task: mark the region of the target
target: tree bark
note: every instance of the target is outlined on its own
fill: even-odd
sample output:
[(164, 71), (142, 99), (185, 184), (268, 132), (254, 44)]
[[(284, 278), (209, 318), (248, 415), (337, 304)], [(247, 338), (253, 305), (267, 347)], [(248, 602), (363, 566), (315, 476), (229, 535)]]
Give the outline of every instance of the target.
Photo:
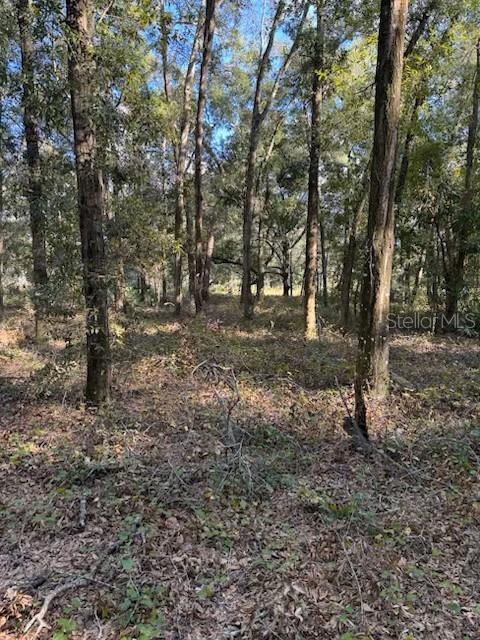
[(341, 282), (341, 297), (340, 320), (341, 325), (345, 328), (348, 326), (350, 314), (350, 296), (351, 292), (353, 271), (357, 250), (357, 231), (359, 222), (368, 200), (369, 194), (369, 176), (370, 162), (365, 171), (364, 177), (362, 181), (362, 192), (358, 202), (354, 205), (353, 215), (350, 224), (348, 236), (348, 241), (344, 248), (343, 262)]
[(176, 188), (176, 201), (174, 235), (176, 245), (174, 267), (174, 283), (175, 315), (180, 316), (182, 309), (182, 264), (185, 251), (184, 229), (185, 219), (185, 180), (187, 148), (190, 129), (192, 92), (195, 73), (196, 57), (200, 42), (201, 29), (203, 22), (202, 10), (200, 11), (193, 43), (191, 50), (183, 87), (183, 101), (180, 125), (180, 136), (177, 153)]
[(31, 0), (17, 0), (17, 14), (20, 38), (20, 44), (22, 64), (22, 77), (23, 91), (22, 96), (23, 118), (26, 146), (26, 157), (28, 168), (28, 188), (27, 193), (29, 208), (32, 243), (34, 301), (36, 328), (45, 311), (44, 289), (48, 281), (45, 232), (45, 214), (42, 193), (41, 168), (39, 146), (39, 108), (36, 89), (35, 76), (35, 57), (32, 30), (32, 13)]
[(320, 243), (321, 260), (322, 272), (322, 291), (323, 303), (326, 308), (328, 305), (328, 261), (326, 249), (326, 237), (324, 220), (322, 215), (319, 219)]
[(282, 258), (281, 273), (283, 289), (283, 296), (288, 297), (290, 294), (291, 287), (290, 282), (290, 248), (289, 243), (287, 238), (285, 237), (281, 244), (282, 248)]
[(446, 301), (445, 312), (448, 319), (452, 318), (458, 311), (459, 300), (464, 284), (464, 274), (468, 248), (469, 237), (473, 228), (473, 199), (474, 193), (473, 182), (474, 157), (477, 141), (477, 136), (479, 120), (480, 92), (480, 38), (476, 44), (476, 63), (472, 97), (472, 109), (468, 131), (465, 171), (464, 191), (462, 205), (462, 210), (456, 235), (458, 240), (455, 254), (449, 267), (449, 272), (446, 278)]
[(404, 39), (408, 0), (381, 0), (376, 79), (374, 141), (370, 184), (370, 196), (366, 255), (361, 296), (361, 313), (355, 383), (355, 416), (358, 427), (367, 436), (367, 419), (364, 392), (370, 382), (374, 395), (381, 397), (386, 395), (389, 383), (388, 362), (388, 318), (394, 236), (394, 208), (395, 170), (399, 123)]
[(307, 213), (306, 232), (306, 246), (304, 284), (304, 334), (307, 339), (314, 339), (318, 337), (317, 322), (317, 282), (318, 260), (318, 226), (319, 190), (318, 181), (320, 150), (320, 117), (322, 97), (322, 86), (320, 78), (324, 63), (324, 21), (323, 0), (316, 0), (316, 37), (313, 64), (311, 106), (310, 162), (309, 167)]
[(98, 406), (108, 400), (110, 392), (111, 374), (105, 253), (103, 229), (105, 210), (105, 196), (101, 172), (98, 166), (96, 136), (94, 121), (95, 69), (92, 52), (93, 21), (91, 0), (67, 0), (66, 22), (69, 36), (68, 62), (73, 124), (81, 240), (86, 311), (87, 361), (86, 402)]
[(3, 277), (4, 267), (4, 253), (5, 249), (4, 226), (3, 188), (4, 165), (3, 154), (3, 87), (0, 87), (0, 320), (3, 318), (5, 310)]
[(214, 249), (215, 239), (213, 232), (209, 232), (206, 248), (203, 277), (202, 298), (204, 302), (208, 302), (209, 296), (210, 278), (212, 261)]
[(190, 312), (194, 314), (195, 308), (195, 280), (196, 276), (195, 259), (195, 234), (193, 217), (191, 208), (188, 204), (185, 208), (187, 243), (187, 256), (189, 280), (189, 300)]
[(203, 243), (203, 220), (204, 206), (202, 182), (202, 154), (204, 139), (204, 121), (207, 92), (208, 70), (211, 63), (213, 39), (215, 28), (215, 18), (216, 0), (206, 0), (206, 7), (202, 59), (200, 73), (195, 133), (195, 262), (196, 266), (195, 289), (195, 307), (198, 314), (203, 308), (203, 274), (204, 266)]
[(424, 101), (425, 96), (423, 90), (416, 93), (413, 109), (410, 118), (403, 148), (402, 156), (397, 178), (395, 194), (395, 204), (398, 210), (401, 206), (407, 178), (412, 144), (415, 136), (415, 126), (417, 121), (419, 108), (420, 108)]

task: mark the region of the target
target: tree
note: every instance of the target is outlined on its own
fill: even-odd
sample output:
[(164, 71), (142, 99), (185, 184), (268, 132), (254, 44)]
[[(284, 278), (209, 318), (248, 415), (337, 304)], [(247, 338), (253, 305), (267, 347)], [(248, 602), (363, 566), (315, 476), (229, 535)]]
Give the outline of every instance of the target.
[(473, 84), (471, 114), (468, 127), (467, 146), (466, 154), (464, 187), (458, 226), (454, 237), (447, 250), (449, 255), (444, 257), (448, 262), (445, 271), (446, 290), (445, 311), (447, 318), (451, 319), (458, 311), (459, 298), (464, 285), (465, 264), (469, 248), (469, 239), (474, 229), (473, 223), (475, 214), (473, 204), (474, 191), (473, 184), (474, 156), (477, 143), (477, 137), (479, 117), (480, 95), (480, 37), (476, 43), (475, 49), (476, 53), (476, 60)]
[[(180, 315), (182, 308), (182, 258), (185, 251), (184, 234), (183, 228), (186, 216), (185, 201), (185, 178), (188, 140), (190, 131), (191, 117), (191, 104), (197, 52), (200, 44), (203, 20), (202, 10), (199, 10), (197, 25), (191, 49), (183, 86), (183, 96), (178, 147), (177, 152), (176, 183), (175, 235), (176, 247), (174, 269), (174, 281), (175, 315)], [(193, 241), (187, 228), (187, 251), (190, 255), (192, 250), (188, 246)]]
[(66, 22), (68, 30), (69, 53), (68, 62), (74, 137), (80, 227), (86, 312), (87, 360), (86, 401), (92, 405), (99, 406), (108, 400), (110, 392), (111, 372), (105, 255), (103, 228), (105, 209), (105, 198), (101, 171), (99, 165), (94, 117), (95, 101), (95, 68), (92, 50), (93, 21), (91, 0), (67, 0)]
[(246, 166), (244, 211), (243, 216), (243, 271), (242, 286), (243, 314), (246, 319), (252, 319), (254, 312), (254, 299), (252, 291), (252, 231), (253, 213), (255, 201), (255, 178), (258, 146), (260, 141), (261, 127), (267, 116), (280, 86), (280, 80), (288, 68), (299, 43), (299, 36), (308, 11), (308, 2), (306, 4), (292, 44), (278, 71), (262, 107), (263, 89), (263, 83), (270, 61), (270, 57), (277, 30), (285, 8), (285, 0), (279, 0), (272, 22), (266, 47), (259, 60), (252, 111), (249, 138), (249, 143)]
[(395, 173), (403, 64), (404, 39), (408, 0), (381, 0), (376, 79), (374, 138), (370, 185), (369, 211), (366, 252), (361, 297), (361, 309), (358, 350), (355, 383), (355, 419), (360, 430), (367, 436), (366, 404), (364, 395), (366, 387), (369, 383), (374, 394), (381, 397), (387, 393), (389, 381), (388, 364), (388, 319), (394, 236), (394, 203)]
[(17, 0), (17, 13), (22, 63), (22, 78), (23, 92), (22, 96), (24, 129), (26, 145), (26, 157), (28, 169), (28, 182), (27, 195), (29, 206), (32, 244), (34, 299), (36, 334), (38, 333), (39, 323), (45, 311), (44, 307), (45, 287), (48, 281), (45, 230), (45, 220), (44, 201), (42, 194), (41, 164), (39, 146), (39, 120), (40, 116), (35, 75), (35, 48), (32, 32), (33, 15), (31, 5), (31, 0)]
[(4, 264), (4, 246), (5, 242), (4, 237), (4, 225), (3, 186), (4, 163), (3, 156), (3, 82), (4, 78), (3, 69), (0, 69), (0, 320), (2, 319), (5, 311), (3, 278)]
[(204, 123), (207, 92), (208, 72), (212, 55), (213, 38), (215, 29), (215, 18), (216, 0), (206, 0), (206, 6), (202, 58), (200, 72), (195, 133), (195, 250), (196, 268), (195, 287), (194, 291), (196, 312), (200, 312), (203, 306), (203, 283), (204, 261), (203, 232), (204, 196), (202, 186), (202, 154), (204, 138)]
[(322, 94), (322, 88), (320, 75), (323, 69), (324, 27), (323, 0), (316, 0), (316, 11), (317, 17), (315, 47), (312, 76), (311, 122), (310, 158), (308, 185), (308, 195), (306, 237), (305, 271), (304, 282), (304, 331), (307, 339), (317, 338), (317, 311), (316, 307), (318, 256), (318, 217), (319, 195), (318, 177), (319, 167), (320, 139), (320, 113)]

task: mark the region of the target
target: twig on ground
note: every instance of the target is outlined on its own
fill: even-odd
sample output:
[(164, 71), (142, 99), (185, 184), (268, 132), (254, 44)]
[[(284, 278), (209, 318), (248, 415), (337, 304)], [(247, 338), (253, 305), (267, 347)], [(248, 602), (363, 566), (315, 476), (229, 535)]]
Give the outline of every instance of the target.
[(336, 536), (341, 546), (350, 569), (356, 585), (359, 597), (360, 605), (360, 611), (363, 620), (364, 614), (364, 610), (363, 595), (361, 585), (358, 576), (347, 549), (346, 548), (343, 540), (338, 532), (339, 531), (335, 531)]
[(58, 597), (67, 591), (80, 588), (85, 586), (90, 582), (96, 582), (95, 577), (105, 560), (119, 548), (125, 542), (118, 540), (113, 543), (99, 559), (91, 571), (87, 576), (81, 576), (70, 581), (59, 585), (45, 596), (42, 607), (38, 613), (29, 620), (24, 629), (26, 635), (33, 627), (36, 623), (38, 625), (33, 637), (37, 638), (43, 630), (51, 628), (45, 621), (45, 617), (53, 601)]
[(80, 499), (79, 516), (79, 527), (81, 530), (85, 529), (86, 523), (87, 511), (86, 507), (87, 499), (86, 495), (82, 495)]

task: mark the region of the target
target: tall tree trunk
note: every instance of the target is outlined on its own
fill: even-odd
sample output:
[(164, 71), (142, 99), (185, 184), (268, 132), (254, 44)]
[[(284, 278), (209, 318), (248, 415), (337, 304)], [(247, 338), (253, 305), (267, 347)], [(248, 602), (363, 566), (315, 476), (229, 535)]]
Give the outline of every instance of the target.
[(323, 215), (319, 219), (320, 241), (321, 264), (322, 268), (322, 291), (323, 303), (326, 308), (328, 305), (328, 260), (326, 250), (326, 238), (324, 222)]
[(252, 292), (252, 239), (253, 213), (256, 193), (255, 188), (256, 182), (255, 177), (257, 161), (257, 153), (260, 140), (261, 127), (271, 107), (279, 88), (281, 78), (289, 66), (293, 55), (298, 47), (300, 33), (308, 11), (309, 3), (305, 3), (305, 8), (297, 30), (295, 38), (290, 49), (276, 75), (272, 87), (267, 95), (263, 109), (261, 106), (263, 83), (266, 72), (269, 65), (271, 51), (274, 43), (275, 35), (285, 8), (285, 0), (279, 0), (272, 22), (266, 47), (259, 61), (254, 97), (250, 129), (249, 144), (246, 166), (244, 211), (243, 216), (243, 263), (242, 294), (243, 314), (246, 319), (252, 319), (254, 314), (254, 298)]
[(341, 297), (340, 320), (341, 325), (345, 328), (348, 326), (350, 313), (350, 297), (352, 285), (352, 278), (357, 250), (357, 233), (358, 225), (369, 196), (369, 164), (366, 169), (362, 183), (362, 192), (358, 201), (354, 206), (353, 214), (350, 223), (348, 235), (348, 240), (344, 248), (341, 282)]
[(376, 82), (374, 141), (371, 173), (367, 245), (362, 287), (358, 353), (355, 382), (355, 416), (358, 427), (367, 435), (367, 419), (364, 393), (368, 382), (376, 396), (382, 397), (387, 393), (389, 381), (388, 364), (388, 318), (394, 236), (394, 209), (395, 169), (399, 123), (404, 39), (408, 0), (381, 0)]
[(211, 271), (211, 267), (214, 249), (215, 239), (213, 232), (209, 232), (205, 254), (205, 258), (203, 278), (202, 294), (202, 298), (204, 302), (208, 302), (209, 296), (210, 279)]
[(196, 276), (195, 259), (195, 233), (193, 217), (191, 208), (188, 204), (185, 208), (187, 244), (187, 254), (189, 290), (189, 306), (192, 313), (195, 311), (195, 280)]
[(290, 294), (291, 285), (290, 287), (290, 248), (289, 243), (287, 238), (285, 237), (281, 244), (282, 248), (282, 262), (281, 273), (283, 289), (283, 296), (288, 297)]
[(41, 168), (39, 146), (39, 108), (34, 75), (35, 58), (32, 25), (33, 20), (31, 0), (18, 0), (17, 9), (22, 65), (22, 76), (23, 92), (22, 96), (23, 118), (26, 146), (26, 156), (28, 168), (28, 196), (32, 242), (34, 300), (36, 328), (45, 310), (44, 289), (48, 281), (45, 233), (45, 214), (42, 193)]
[[(5, 249), (4, 226), (3, 188), (4, 167), (3, 150), (3, 106), (4, 102), (3, 91), (3, 87), (0, 86), (0, 320), (3, 318), (5, 310), (3, 277), (4, 267), (4, 253)], [(0, 72), (3, 76), (3, 68)]]
[(466, 157), (464, 190), (461, 214), (457, 232), (458, 246), (450, 268), (450, 274), (446, 281), (446, 306), (445, 310), (447, 318), (452, 318), (458, 311), (458, 303), (464, 284), (465, 263), (467, 258), (469, 237), (472, 232), (473, 208), (473, 198), (474, 194), (473, 182), (474, 157), (477, 141), (477, 135), (479, 119), (480, 93), (480, 38), (476, 44), (476, 64), (472, 96), (472, 108), (468, 131), (467, 148)]
[(306, 246), (304, 284), (304, 334), (307, 339), (314, 339), (318, 337), (317, 322), (317, 282), (318, 260), (318, 227), (319, 189), (318, 182), (320, 147), (320, 116), (322, 96), (322, 89), (320, 76), (324, 63), (324, 21), (323, 0), (316, 0), (316, 36), (312, 75), (311, 118), (310, 153), (306, 234)]
[(419, 288), (422, 280), (425, 262), (425, 249), (422, 248), (416, 267), (415, 272), (414, 282), (409, 302), (411, 306), (415, 305), (416, 300), (418, 293)]
[(69, 36), (68, 61), (74, 135), (80, 226), (86, 310), (87, 364), (86, 401), (97, 406), (109, 399), (111, 374), (105, 253), (103, 230), (105, 210), (105, 197), (102, 176), (97, 161), (96, 133), (93, 116), (96, 89), (94, 85), (95, 69), (92, 50), (93, 21), (91, 0), (67, 0), (66, 22)]
[(174, 233), (176, 246), (174, 268), (174, 283), (175, 315), (180, 316), (182, 309), (182, 264), (185, 251), (185, 244), (189, 245), (187, 236), (186, 244), (184, 239), (185, 209), (185, 180), (187, 149), (191, 119), (191, 104), (196, 62), (196, 55), (199, 47), (203, 21), (202, 11), (200, 10), (195, 35), (191, 50), (183, 87), (183, 100), (180, 127), (180, 137), (177, 152), (176, 189), (176, 201)]
[[(256, 291), (256, 296), (257, 302), (261, 300), (263, 296), (264, 288), (265, 276), (264, 269), (263, 224), (263, 215), (259, 213), (258, 225), (257, 242), (258, 246), (257, 255), (257, 268)], [(268, 185), (267, 187), (267, 193), (268, 191)]]
[(419, 109), (423, 103), (425, 98), (423, 90), (416, 93), (414, 104), (410, 118), (406, 135), (399, 169), (397, 179), (395, 193), (395, 204), (398, 210), (401, 206), (409, 168), (411, 148), (415, 135), (415, 128), (418, 117), (418, 113)]
[(208, 70), (211, 61), (213, 40), (215, 28), (215, 16), (216, 0), (206, 0), (206, 7), (203, 46), (202, 59), (200, 73), (195, 133), (195, 257), (196, 267), (195, 290), (195, 305), (197, 314), (202, 310), (203, 302), (202, 298), (204, 261), (203, 250), (203, 211), (204, 207), (202, 181), (202, 154), (204, 138), (204, 121), (207, 92)]

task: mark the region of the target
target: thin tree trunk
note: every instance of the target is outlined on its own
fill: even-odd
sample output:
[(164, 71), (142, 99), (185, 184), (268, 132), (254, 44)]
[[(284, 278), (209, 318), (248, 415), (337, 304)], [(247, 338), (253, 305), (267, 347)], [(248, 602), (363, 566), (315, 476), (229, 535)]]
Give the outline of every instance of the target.
[(26, 156), (28, 168), (28, 196), (32, 242), (34, 300), (36, 330), (45, 310), (44, 288), (48, 282), (45, 231), (45, 214), (42, 193), (41, 168), (39, 146), (39, 110), (34, 73), (35, 59), (32, 26), (33, 22), (31, 0), (18, 0), (17, 9), (22, 65), (23, 94), (22, 95), (23, 117), (26, 145)]
[(3, 317), (5, 312), (5, 301), (3, 287), (3, 276), (4, 260), (5, 244), (3, 214), (3, 87), (0, 87), (0, 321)]
[(468, 131), (463, 202), (458, 232), (458, 248), (450, 266), (450, 276), (446, 280), (446, 306), (445, 310), (447, 318), (451, 319), (458, 311), (459, 300), (464, 284), (465, 263), (467, 258), (469, 237), (472, 232), (473, 206), (473, 199), (474, 193), (473, 182), (474, 157), (477, 141), (477, 135), (479, 119), (480, 93), (480, 38), (476, 44), (476, 64), (472, 97), (472, 109)]
[(187, 257), (189, 281), (189, 300), (190, 312), (195, 312), (195, 279), (196, 275), (195, 260), (195, 232), (192, 211), (188, 203), (185, 209), (187, 242)]
[(105, 210), (105, 196), (101, 172), (98, 166), (95, 125), (93, 121), (95, 88), (94, 84), (95, 68), (92, 51), (93, 20), (91, 0), (67, 0), (66, 22), (69, 36), (68, 61), (74, 135), (80, 226), (86, 310), (87, 364), (86, 399), (88, 403), (97, 406), (108, 400), (110, 392), (111, 374), (105, 252), (103, 230)]
[(254, 97), (249, 139), (249, 146), (246, 165), (245, 194), (243, 222), (243, 263), (242, 296), (243, 312), (245, 319), (252, 319), (254, 314), (254, 299), (251, 288), (252, 282), (252, 238), (253, 214), (255, 199), (255, 176), (257, 161), (257, 152), (260, 139), (261, 127), (271, 107), (279, 88), (280, 80), (290, 64), (292, 57), (298, 46), (300, 33), (308, 11), (309, 2), (306, 4), (295, 38), (289, 51), (275, 77), (272, 88), (268, 94), (262, 110), (261, 107), (262, 91), (264, 78), (269, 64), (271, 51), (273, 46), (276, 32), (285, 7), (285, 0), (279, 0), (271, 26), (267, 44), (259, 63)]
[(174, 287), (175, 309), (175, 315), (180, 316), (182, 309), (182, 269), (183, 255), (185, 251), (184, 231), (183, 230), (186, 216), (185, 211), (185, 180), (187, 149), (191, 119), (191, 106), (193, 85), (195, 73), (196, 56), (200, 43), (200, 37), (202, 30), (203, 18), (202, 11), (200, 11), (195, 35), (191, 50), (183, 87), (183, 101), (180, 128), (180, 136), (177, 153), (176, 190), (176, 203), (174, 232), (175, 238)]
[(323, 216), (319, 217), (320, 243), (321, 260), (322, 270), (322, 289), (323, 303), (326, 308), (328, 305), (328, 260), (326, 250), (326, 237)]
[(282, 266), (281, 273), (283, 289), (283, 296), (288, 297), (290, 293), (290, 249), (289, 244), (286, 238), (282, 242)]
[(355, 417), (358, 426), (367, 437), (367, 419), (364, 392), (369, 382), (375, 395), (381, 397), (387, 394), (389, 381), (388, 362), (388, 318), (394, 235), (394, 209), (395, 169), (399, 123), (405, 25), (409, 0), (382, 0), (381, 4), (376, 79), (374, 142), (370, 186), (369, 214), (366, 253), (361, 296), (361, 311), (358, 352), (355, 382)]
[(161, 273), (161, 297), (159, 297), (159, 300), (161, 304), (165, 304), (168, 300), (168, 284), (165, 269), (165, 267), (163, 267)]
[(205, 261), (204, 266), (203, 281), (202, 298), (204, 302), (208, 302), (209, 296), (210, 279), (212, 259), (214, 250), (215, 238), (213, 232), (210, 232), (208, 237), (205, 254)]
[[(265, 275), (264, 272), (263, 234), (263, 217), (261, 213), (259, 213), (258, 224), (258, 229), (257, 240), (258, 248), (257, 257), (258, 255), (257, 264), (256, 295), (257, 302), (261, 300), (263, 296)], [(266, 193), (268, 193), (268, 183), (267, 185)], [(265, 197), (265, 201), (267, 201), (267, 194)]]
[(350, 313), (350, 296), (351, 292), (353, 271), (357, 250), (357, 233), (358, 225), (369, 196), (369, 170), (370, 166), (368, 164), (362, 182), (362, 192), (360, 197), (354, 208), (349, 230), (348, 241), (344, 248), (343, 264), (341, 282), (341, 300), (340, 319), (341, 325), (345, 328), (348, 326)]
[(203, 211), (204, 207), (202, 181), (202, 154), (204, 138), (204, 121), (207, 92), (208, 70), (211, 61), (213, 40), (215, 28), (215, 16), (216, 0), (206, 0), (206, 7), (202, 59), (200, 71), (199, 87), (195, 133), (195, 258), (196, 266), (195, 289), (195, 306), (197, 314), (202, 310), (203, 302), (202, 296), (204, 263), (203, 248)]
[(423, 275), (425, 260), (425, 251), (426, 250), (422, 249), (416, 268), (415, 273), (414, 282), (409, 302), (412, 306), (415, 304), (418, 292)]
[(419, 91), (416, 95), (414, 104), (405, 138), (402, 156), (397, 179), (395, 194), (395, 204), (398, 210), (401, 206), (409, 168), (411, 148), (415, 135), (415, 126), (417, 121), (419, 108), (420, 108), (424, 101), (424, 95), (423, 91)]
[(4, 228), (3, 187), (4, 166), (3, 153), (3, 87), (0, 87), (0, 320), (3, 318), (5, 310), (3, 277), (4, 267), (4, 253), (5, 249)]
[(308, 186), (307, 218), (306, 227), (306, 246), (304, 284), (304, 334), (307, 339), (314, 339), (318, 337), (317, 322), (317, 283), (318, 261), (318, 227), (319, 189), (318, 182), (320, 147), (320, 116), (322, 96), (322, 88), (320, 76), (324, 63), (324, 23), (323, 0), (316, 0), (316, 36), (312, 75), (311, 116), (310, 155)]

